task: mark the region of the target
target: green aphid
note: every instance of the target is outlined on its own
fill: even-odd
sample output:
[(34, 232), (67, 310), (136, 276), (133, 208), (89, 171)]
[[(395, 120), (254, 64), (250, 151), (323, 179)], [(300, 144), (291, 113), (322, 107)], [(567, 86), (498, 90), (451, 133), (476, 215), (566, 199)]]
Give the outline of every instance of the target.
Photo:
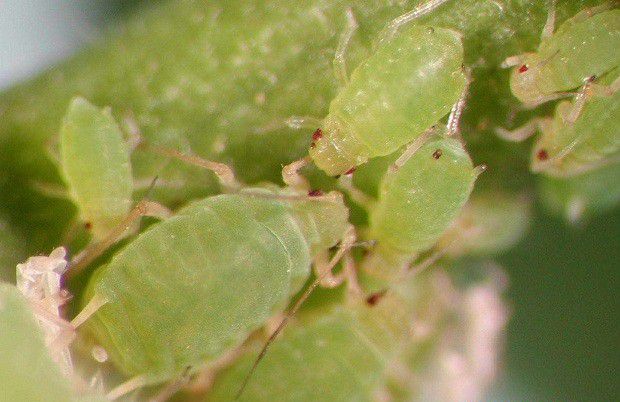
[(514, 247), (524, 236), (530, 226), (532, 203), (529, 197), (496, 191), (486, 191), (473, 194), (452, 226), (438, 242), (435, 248), (454, 258), (465, 255), (474, 256), (482, 256), (495, 255)]
[(95, 240), (101, 240), (127, 216), (132, 206), (133, 181), (130, 160), (130, 152), (122, 133), (108, 109), (99, 109), (80, 97), (73, 99), (64, 118), (60, 131), (60, 157), (61, 169), (68, 188), (69, 195), (78, 208), (81, 221), (90, 229)]
[(377, 245), (374, 254), (380, 256), (382, 261), (394, 266), (400, 266), (434, 245), (457, 217), (462, 207), (468, 199), (478, 175), (483, 171), (483, 167), (474, 167), (468, 154), (458, 140), (448, 137), (431, 138), (396, 170), (389, 168), (380, 186), (378, 200), (369, 211), (369, 226), (367, 237), (376, 241)]
[(504, 63), (505, 66), (515, 66), (511, 76), (510, 84), (513, 94), (524, 103), (532, 106), (567, 95), (565, 91), (571, 91), (583, 85), (585, 80), (591, 77), (602, 77), (620, 67), (620, 54), (617, 50), (620, 45), (620, 13), (618, 0), (606, 2), (596, 7), (585, 9), (566, 21), (554, 33), (555, 13), (552, 5), (546, 25), (543, 31), (540, 44), (536, 52), (509, 57)]
[(460, 34), (449, 29), (426, 26), (413, 26), (404, 30), (391, 40), (380, 44), (374, 53), (353, 71), (349, 80), (341, 89), (330, 105), (328, 114), (313, 135), (313, 141), (309, 152), (316, 165), (330, 175), (342, 174), (374, 157), (388, 155), (415, 139), (448, 113), (461, 96), (467, 84), (466, 74), (463, 70), (463, 50)]
[(242, 343), (251, 332), (263, 326), (269, 318), (285, 308), (291, 296), (298, 292), (308, 278), (312, 261), (349, 234), (348, 211), (340, 195), (335, 193), (312, 197), (284, 190), (246, 189), (240, 193), (215, 196), (191, 203), (170, 218), (153, 225), (113, 256), (110, 262), (96, 271), (91, 278), (84, 299), (86, 303), (83, 312), (73, 322), (77, 325), (94, 312), (86, 325), (97, 341), (102, 345), (118, 368), (133, 379), (110, 392), (110, 396), (118, 396), (145, 385), (167, 381), (198, 370), (205, 361), (214, 359)]
[(617, 206), (620, 202), (620, 164), (616, 163), (596, 169), (574, 177), (563, 179), (548, 177), (541, 177), (538, 186), (540, 196), (543, 203), (550, 211), (574, 224), (581, 223), (591, 217), (611, 210)]
[(555, 177), (570, 177), (620, 160), (620, 91), (610, 96), (600, 95), (593, 95), (585, 104), (576, 120), (572, 121), (571, 115), (575, 109), (574, 102), (564, 101), (558, 104), (553, 118), (539, 120), (539, 126), (542, 133), (534, 146), (531, 158), (531, 170)]
[[(282, 337), (275, 342), (238, 399), (242, 401), (373, 401), (381, 387), (387, 367), (409, 335), (409, 311), (407, 305), (392, 292), (382, 296), (356, 301), (327, 311), (321, 310), (300, 318), (282, 333)], [(240, 385), (250, 369), (256, 353), (252, 350), (233, 363), (231, 367), (219, 374), (213, 388), (209, 391), (206, 401), (232, 401)]]

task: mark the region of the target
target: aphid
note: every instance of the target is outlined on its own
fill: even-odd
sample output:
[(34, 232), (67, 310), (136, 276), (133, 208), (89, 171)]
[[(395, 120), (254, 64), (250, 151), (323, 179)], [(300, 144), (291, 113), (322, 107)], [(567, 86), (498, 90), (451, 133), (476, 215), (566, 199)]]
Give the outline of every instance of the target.
[[(390, 292), (371, 306), (362, 298), (350, 300), (347, 306), (339, 306), (329, 309), (320, 309), (309, 315), (300, 317), (285, 330), (280, 339), (274, 343), (242, 395), (237, 398), (243, 401), (303, 400), (314, 401), (371, 401), (376, 389), (380, 386), (387, 366), (409, 335), (409, 306), (394, 292)], [(250, 370), (256, 354), (255, 347), (217, 376), (215, 383), (205, 401), (231, 401), (239, 385)]]
[[(366, 267), (375, 270), (389, 269), (389, 266), (399, 267), (411, 260), (415, 256), (433, 246), (454, 220), (469, 197), (477, 176), (483, 171), (483, 167), (475, 168), (469, 156), (459, 141), (453, 138), (441, 137), (429, 139), (407, 159), (399, 158), (388, 170), (380, 186), (378, 200), (369, 207), (369, 220), (368, 237), (376, 240), (377, 244)], [(441, 157), (437, 157), (440, 149)]]
[(620, 44), (620, 12), (617, 1), (609, 1), (595, 7), (584, 10), (565, 22), (554, 33), (555, 14), (554, 3), (552, 0), (548, 20), (542, 32), (540, 44), (536, 52), (509, 57), (504, 63), (505, 67), (516, 67), (512, 73), (510, 83), (513, 94), (529, 107), (568, 95), (566, 91), (571, 91), (583, 85), (584, 81), (590, 77), (602, 77), (610, 73), (617, 74), (617, 69), (620, 65), (620, 53), (616, 50)]
[(132, 206), (133, 180), (132, 176), (129, 151), (120, 129), (108, 109), (101, 110), (82, 98), (73, 98), (64, 119), (60, 131), (60, 155), (61, 169), (71, 197), (78, 207), (81, 220), (92, 233), (95, 240), (101, 240), (126, 217)]
[(548, 210), (566, 219), (569, 223), (576, 224), (580, 223), (595, 215), (601, 214), (616, 207), (620, 202), (620, 164), (616, 163), (593, 170), (577, 176), (561, 179), (550, 177), (541, 177), (538, 184), (538, 188), (541, 200)]
[[(79, 325), (90, 316), (87, 327), (119, 369), (133, 378), (107, 394), (112, 399), (142, 386), (178, 378), (182, 373), (195, 371), (204, 361), (215, 358), (242, 343), (250, 332), (262, 326), (273, 313), (285, 307), (291, 295), (295, 294), (307, 279), (312, 260), (319, 276), (333, 280), (332, 287), (344, 280), (328, 274), (354, 240), (352, 228), (347, 222), (348, 212), (339, 193), (311, 197), (289, 189), (246, 189), (236, 194), (219, 195), (194, 202), (180, 210), (172, 217), (153, 225), (112, 257), (111, 261), (93, 274), (84, 297), (85, 307), (72, 323)], [(298, 185), (305, 181), (295, 174), (303, 162), (284, 169), (285, 182)], [(336, 244), (341, 239), (340, 251), (330, 260), (326, 258), (327, 250)]]
[(473, 194), (449, 230), (444, 234), (435, 247), (442, 254), (447, 254), (453, 258), (465, 255), (471, 255), (480, 256), (498, 254), (514, 246), (523, 236), (529, 227), (531, 216), (531, 201), (527, 197), (495, 191), (486, 191)]
[[(389, 40), (382, 40), (374, 53), (357, 67), (347, 80), (344, 62), (344, 51), (357, 25), (349, 9), (349, 27), (343, 34), (335, 59), (336, 74), (341, 84), (340, 90), (329, 106), (329, 113), (324, 119), (302, 118), (297, 117), (289, 119), (288, 124), (292, 128), (309, 127), (315, 128), (309, 153), (316, 165), (330, 175), (340, 175), (372, 158), (390, 154), (415, 139), (449, 112), (462, 95), (467, 85), (467, 79), (463, 67), (463, 50), (460, 34), (449, 29), (425, 26), (415, 26), (409, 27)], [(444, 2), (435, 0), (422, 4), (409, 18), (397, 19), (390, 26), (392, 32), (413, 19), (429, 12)]]

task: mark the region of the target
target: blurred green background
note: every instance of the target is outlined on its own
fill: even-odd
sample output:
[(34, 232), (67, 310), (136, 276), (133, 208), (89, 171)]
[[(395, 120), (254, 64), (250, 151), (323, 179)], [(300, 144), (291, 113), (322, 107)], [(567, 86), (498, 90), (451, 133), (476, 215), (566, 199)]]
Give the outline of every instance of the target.
[[(538, 400), (605, 401), (620, 400), (618, 377), (620, 358), (618, 347), (620, 335), (617, 295), (620, 260), (620, 211), (595, 218), (580, 227), (569, 227), (564, 222), (546, 214), (538, 207), (530, 234), (514, 249), (499, 259), (510, 275), (509, 300), (513, 309), (507, 339), (504, 378), (493, 398), (497, 400)], [(0, 3), (0, 88), (27, 77), (69, 53), (94, 37), (102, 29), (143, 1), (135, 0), (86, 0), (70, 2), (58, 0), (5, 0)], [(47, 35), (37, 36), (31, 27), (44, 24)], [(32, 10), (48, 11), (32, 15)]]

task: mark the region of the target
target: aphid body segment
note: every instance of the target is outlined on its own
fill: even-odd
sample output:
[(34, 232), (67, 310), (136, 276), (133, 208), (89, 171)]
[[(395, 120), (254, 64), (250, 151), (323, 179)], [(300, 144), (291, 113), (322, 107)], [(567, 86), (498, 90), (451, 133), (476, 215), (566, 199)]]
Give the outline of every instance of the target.
[(370, 212), (369, 238), (376, 239), (377, 243), (376, 251), (381, 254), (383, 258), (396, 264), (432, 247), (458, 215), (462, 207), (468, 199), (479, 171), (473, 167), (472, 161), (460, 142), (454, 138), (440, 137), (431, 139), (421, 146), (407, 162), (394, 172), (387, 172), (379, 188), (379, 198), (374, 208)]
[(535, 105), (551, 99), (560, 92), (572, 90), (583, 85), (585, 79), (592, 76), (601, 77), (620, 66), (620, 53), (617, 49), (620, 45), (620, 9), (610, 9), (618, 6), (618, 1), (610, 1), (596, 8), (584, 10), (562, 24), (555, 33), (551, 32), (544, 33), (537, 51), (510, 58), (506, 63), (517, 65), (512, 73), (510, 83), (513, 94), (525, 104)]
[(94, 106), (84, 99), (79, 97), (73, 99), (64, 118), (60, 132), (60, 148), (62, 171), (71, 196), (78, 207), (81, 219), (91, 228), (94, 238), (100, 240), (125, 218), (131, 209), (133, 186), (129, 151), (120, 129), (116, 123), (109, 110), (102, 110)]
[(463, 51), (460, 34), (452, 30), (425, 26), (413, 26), (404, 30), (390, 41), (379, 46), (376, 52), (354, 70), (349, 81), (330, 104), (329, 113), (313, 137), (313, 142), (309, 152), (317, 166), (332, 175), (342, 174), (374, 157), (391, 154), (403, 145), (412, 141), (449, 112), (461, 95), (466, 85), (466, 76), (462, 69)]
[[(533, 149), (531, 160), (531, 169), (535, 172), (541, 172), (549, 176), (558, 177), (566, 177), (578, 175), (582, 173), (619, 160), (620, 144), (620, 92), (616, 92), (610, 96), (602, 94), (594, 94), (588, 99), (576, 120), (571, 122), (571, 116), (575, 107), (574, 102), (568, 101), (563, 101), (558, 104), (553, 118), (546, 119), (539, 122), (539, 128), (542, 132)], [(594, 86), (593, 91), (599, 89)]]
[(289, 197), (263, 189), (251, 189), (238, 194), (220, 195), (195, 202), (179, 211), (175, 216), (152, 226), (115, 255), (109, 263), (98, 270), (92, 277), (85, 297), (86, 301), (98, 299), (106, 302), (86, 324), (116, 364), (126, 374), (139, 377), (141, 385), (177, 378), (184, 372), (241, 344), (250, 332), (260, 327), (279, 309), (283, 309), (292, 295), (298, 291), (308, 277), (313, 255), (319, 250), (333, 246), (342, 238), (347, 226), (348, 212), (340, 196), (318, 200)]

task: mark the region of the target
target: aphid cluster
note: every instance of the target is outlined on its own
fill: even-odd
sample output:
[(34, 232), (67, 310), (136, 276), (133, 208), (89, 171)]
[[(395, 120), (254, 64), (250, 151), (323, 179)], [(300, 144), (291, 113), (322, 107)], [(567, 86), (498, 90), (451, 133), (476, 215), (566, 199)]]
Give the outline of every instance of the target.
[[(585, 175), (597, 176), (595, 172), (605, 170), (618, 170), (620, 166), (620, 131), (618, 124), (620, 120), (620, 56), (616, 50), (620, 43), (620, 12), (617, 1), (609, 1), (580, 12), (554, 30), (555, 12), (552, 4), (537, 52), (510, 57), (506, 61), (504, 66), (514, 66), (510, 83), (513, 94), (529, 108), (546, 102), (569, 97), (573, 99), (560, 101), (556, 106), (553, 116), (536, 118), (522, 127), (512, 131), (499, 128), (498, 133), (501, 137), (515, 141), (524, 140), (538, 131), (542, 133), (535, 143), (531, 155), (531, 171), (549, 176), (543, 182), (571, 183), (586, 182)], [(587, 202), (593, 202), (577, 195), (571, 200), (567, 200), (563, 214), (573, 221), (577, 221), (587, 209)], [(549, 191), (551, 185), (543, 185)]]
[[(262, 380), (297, 393), (290, 399), (309, 399), (322, 389), (330, 389), (313, 400), (370, 400), (384, 379), (390, 362), (410, 344), (411, 320), (418, 305), (413, 294), (416, 260), (427, 252), (432, 254), (422, 265), (448, 254), (492, 253), (512, 243), (523, 230), (520, 202), (515, 207), (515, 229), (488, 225), (493, 209), (482, 202), (461, 213), (484, 166), (475, 167), (460, 136), (459, 125), (469, 82), (460, 34), (443, 27), (404, 24), (441, 6), (446, 0), (433, 0), (396, 19), (377, 43), (376, 50), (347, 77), (343, 54), (357, 27), (352, 10), (335, 56), (336, 73), (342, 85), (323, 120), (289, 118), (289, 125), (314, 128), (309, 155), (283, 168), (285, 186), (243, 186), (226, 165), (144, 142), (134, 150), (177, 159), (212, 170), (220, 180), (225, 193), (194, 201), (174, 212), (146, 199), (131, 207), (134, 186), (129, 163), (130, 150), (111, 114), (77, 97), (70, 105), (60, 132), (60, 163), (70, 195), (92, 236), (92, 243), (71, 261), (69, 275), (75, 275), (135, 228), (139, 217), (147, 215), (161, 220), (129, 240), (90, 276), (82, 301), (82, 310), (71, 323), (103, 350), (117, 369), (130, 379), (107, 393), (112, 400), (145, 386), (169, 383), (159, 396), (173, 393), (182, 378), (195, 376), (207, 364), (243, 353), (242, 359), (233, 363), (234, 385), (226, 387), (227, 373), (214, 388), (213, 399), (229, 399), (233, 391), (248, 384), (248, 400), (271, 400), (282, 396), (282, 389), (259, 388)], [(346, 302), (300, 318), (275, 346), (263, 366), (256, 366), (257, 343), (246, 342), (274, 316), (279, 317), (310, 278), (313, 266), (315, 279), (280, 322), (258, 357), (268, 356), (263, 353), (316, 286), (335, 287), (346, 281), (349, 291)], [(358, 234), (349, 221), (349, 210), (342, 194), (313, 189), (298, 171), (312, 160), (327, 175), (341, 175), (340, 185), (369, 215), (368, 227)], [(357, 167), (374, 158), (392, 154), (396, 157), (381, 178), (378, 197), (372, 200), (349, 182)], [(27, 264), (22, 266), (45, 269), (56, 292), (60, 291), (60, 275), (66, 265)], [(366, 255), (356, 258), (351, 251), (358, 237), (367, 245)], [(593, 79), (581, 90), (585, 99), (595, 83)], [(352, 373), (345, 371), (350, 360), (356, 366)], [(33, 271), (21, 268), (24, 279)], [(60, 250), (46, 258), (56, 261)], [(469, 238), (473, 232), (483, 245)], [(584, 117), (593, 100), (584, 105)], [(303, 350), (301, 357), (288, 349)], [(316, 384), (337, 384), (332, 389)]]

